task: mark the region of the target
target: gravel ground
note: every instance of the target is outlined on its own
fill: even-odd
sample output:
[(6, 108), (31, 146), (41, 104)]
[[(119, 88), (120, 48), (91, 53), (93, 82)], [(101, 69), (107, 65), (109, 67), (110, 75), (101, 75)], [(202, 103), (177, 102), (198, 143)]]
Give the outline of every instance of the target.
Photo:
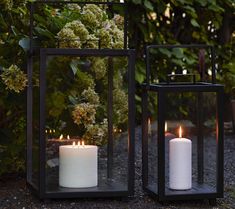
[(128, 208), (139, 209), (151, 208), (164, 209), (209, 209), (235, 209), (235, 135), (229, 135), (225, 137), (225, 198), (217, 200), (217, 206), (210, 206), (207, 200), (193, 201), (185, 201), (169, 202), (162, 205), (155, 200), (149, 197), (142, 191), (141, 176), (141, 157), (140, 134), (137, 132), (136, 157), (136, 179), (135, 196), (127, 199), (87, 199), (53, 200), (42, 202), (32, 195), (26, 186), (25, 179), (21, 177), (8, 176), (0, 179), (0, 209), (60, 209), (58, 208), (67, 209), (71, 209), (82, 208), (87, 209), (100, 208), (117, 208), (124, 209)]

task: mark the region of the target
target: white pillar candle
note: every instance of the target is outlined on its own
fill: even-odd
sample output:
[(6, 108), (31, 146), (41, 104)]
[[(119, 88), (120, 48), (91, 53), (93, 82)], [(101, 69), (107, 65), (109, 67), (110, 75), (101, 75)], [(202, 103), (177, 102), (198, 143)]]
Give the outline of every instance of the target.
[(78, 145), (72, 144), (74, 145), (64, 145), (59, 147), (59, 185), (63, 187), (74, 188), (81, 188), (92, 187), (97, 186), (98, 182), (97, 178), (98, 174), (97, 169), (97, 153), (98, 149), (97, 146), (89, 145)]
[(180, 126), (179, 134), (179, 138), (175, 138), (170, 140), (169, 143), (169, 188), (175, 190), (186, 190), (191, 189), (192, 185), (192, 141), (186, 138), (182, 138), (182, 131)]

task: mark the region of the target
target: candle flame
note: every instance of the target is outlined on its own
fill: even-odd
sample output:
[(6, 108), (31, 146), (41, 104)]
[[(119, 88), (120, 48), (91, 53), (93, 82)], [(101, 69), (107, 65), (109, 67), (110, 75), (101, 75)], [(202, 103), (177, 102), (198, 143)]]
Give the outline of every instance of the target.
[(52, 130), (50, 129), (49, 133), (52, 133)]
[(73, 145), (74, 148), (75, 145), (75, 140), (72, 145)]
[(46, 133), (49, 131), (45, 130), (45, 134)]
[(63, 138), (63, 134), (61, 134), (59, 138), (61, 141)]
[(85, 146), (85, 144), (84, 140), (82, 140), (81, 145), (84, 146)]
[(67, 134), (67, 139), (70, 140), (70, 136), (68, 135)]
[(167, 132), (168, 126), (166, 121), (165, 124), (165, 132)]
[(56, 132), (54, 128), (53, 131), (54, 134)]
[(182, 138), (182, 129), (180, 125), (179, 130), (179, 137)]
[(122, 131), (122, 129), (119, 129), (120, 134)]
[(151, 120), (152, 119), (148, 118), (148, 126), (151, 126)]

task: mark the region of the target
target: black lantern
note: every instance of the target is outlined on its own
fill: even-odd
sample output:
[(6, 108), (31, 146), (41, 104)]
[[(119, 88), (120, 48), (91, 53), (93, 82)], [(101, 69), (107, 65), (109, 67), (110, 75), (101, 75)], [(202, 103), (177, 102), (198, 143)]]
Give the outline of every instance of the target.
[[(176, 200), (204, 199), (208, 199), (213, 202), (217, 198), (223, 197), (223, 86), (215, 83), (215, 56), (213, 47), (206, 45), (152, 45), (147, 47), (147, 82), (142, 85), (142, 139), (143, 187), (146, 192), (157, 197), (159, 201)], [(211, 82), (204, 81), (205, 75), (205, 55), (202, 59), (199, 52), (199, 71), (201, 75), (182, 73), (182, 69), (177, 69), (173, 67), (166, 72), (165, 80), (161, 78), (162, 74), (158, 73), (158, 77), (154, 79), (150, 80), (154, 75), (152, 66), (159, 68), (159, 72), (164, 73), (162, 70), (164, 64), (158, 65), (157, 59), (151, 59), (152, 53), (162, 52), (168, 55), (169, 50), (179, 50), (207, 50), (211, 61), (212, 67), (209, 72), (212, 78)], [(184, 57), (177, 54), (178, 58), (183, 60)], [(185, 77), (192, 77), (191, 82)], [(154, 60), (154, 66), (150, 63)], [(200, 81), (197, 81), (197, 77), (200, 77)]]
[[(99, 197), (131, 196), (134, 191), (134, 149), (135, 125), (134, 96), (135, 92), (134, 75), (135, 51), (126, 49), (126, 33), (124, 29), (124, 49), (109, 49), (45, 48), (37, 48), (33, 46), (33, 21), (35, 5), (44, 3), (53, 4), (70, 4), (75, 2), (38, 1), (31, 4), (31, 31), (30, 50), (28, 62), (28, 77), (29, 83), (27, 96), (27, 182), (30, 187), (41, 199), (56, 198)], [(120, 6), (121, 2), (116, 4)], [(36, 82), (39, 77), (39, 83)], [(111, 3), (107, 3), (110, 7)]]

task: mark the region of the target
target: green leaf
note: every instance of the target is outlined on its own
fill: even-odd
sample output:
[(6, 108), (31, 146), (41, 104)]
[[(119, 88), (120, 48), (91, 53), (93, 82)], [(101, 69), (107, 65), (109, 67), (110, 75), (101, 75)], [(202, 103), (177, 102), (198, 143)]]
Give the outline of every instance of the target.
[(69, 96), (69, 101), (74, 105), (76, 105), (78, 103), (75, 97), (70, 95)]
[(212, 5), (209, 5), (208, 9), (216, 12), (224, 12), (224, 9), (221, 7), (215, 4), (210, 4)]
[(200, 27), (200, 26), (196, 20), (195, 19), (191, 19), (191, 24), (195, 27)]
[(200, 5), (204, 7), (205, 6), (207, 5), (207, 1), (203, 0), (197, 0), (197, 1)]
[(141, 102), (141, 97), (137, 95), (135, 95), (135, 99), (136, 101)]
[(154, 8), (151, 2), (147, 0), (145, 0), (144, 2), (144, 6), (148, 9), (151, 10), (155, 9)]
[(131, 1), (135, 4), (141, 4), (142, 2), (142, 0), (133, 0)]
[(39, 33), (39, 35), (47, 37), (51, 39), (54, 39), (54, 36), (49, 30), (45, 29), (42, 28), (37, 26), (36, 28), (35, 26), (35, 30)]
[(0, 20), (1, 32), (1, 34), (3, 30), (7, 30), (8, 26), (6, 22), (4, 17), (3, 17), (1, 13), (0, 14)]
[(172, 59), (171, 61), (177, 65), (181, 66), (184, 65), (183, 61), (179, 59)]
[(182, 48), (173, 48), (172, 51), (173, 55), (177, 58), (180, 59), (184, 57), (184, 52)]
[(47, 25), (47, 21), (45, 20), (46, 19), (37, 14), (34, 14), (34, 18), (36, 22), (37, 21), (39, 23), (44, 24), (42, 25)]
[(72, 70), (74, 75), (76, 75), (78, 68), (78, 61), (77, 60), (73, 60), (70, 62), (70, 66)]
[(22, 47), (24, 51), (28, 51), (29, 49), (29, 42), (30, 42), (29, 38), (22, 38), (19, 42), (19, 46), (21, 46)]
[(135, 75), (135, 79), (138, 83), (142, 83), (144, 81), (145, 77), (145, 75), (141, 73), (136, 73)]
[[(21, 46), (22, 47), (24, 51), (28, 51), (30, 47), (30, 41), (29, 37), (27, 37), (20, 39), (19, 44), (19, 46)], [(33, 39), (32, 44), (34, 47), (38, 46), (36, 47), (40, 46), (40, 42), (36, 39)]]
[(159, 51), (163, 54), (168, 55), (166, 56), (170, 58), (171, 57), (171, 53), (168, 49), (164, 48), (159, 48)]
[(190, 65), (194, 64), (195, 62), (196, 64), (196, 60), (191, 57), (192, 58), (185, 57), (186, 63)]
[(15, 36), (16, 36), (20, 33), (19, 32), (16, 28), (16, 27), (12, 25), (11, 28), (11, 29)]

